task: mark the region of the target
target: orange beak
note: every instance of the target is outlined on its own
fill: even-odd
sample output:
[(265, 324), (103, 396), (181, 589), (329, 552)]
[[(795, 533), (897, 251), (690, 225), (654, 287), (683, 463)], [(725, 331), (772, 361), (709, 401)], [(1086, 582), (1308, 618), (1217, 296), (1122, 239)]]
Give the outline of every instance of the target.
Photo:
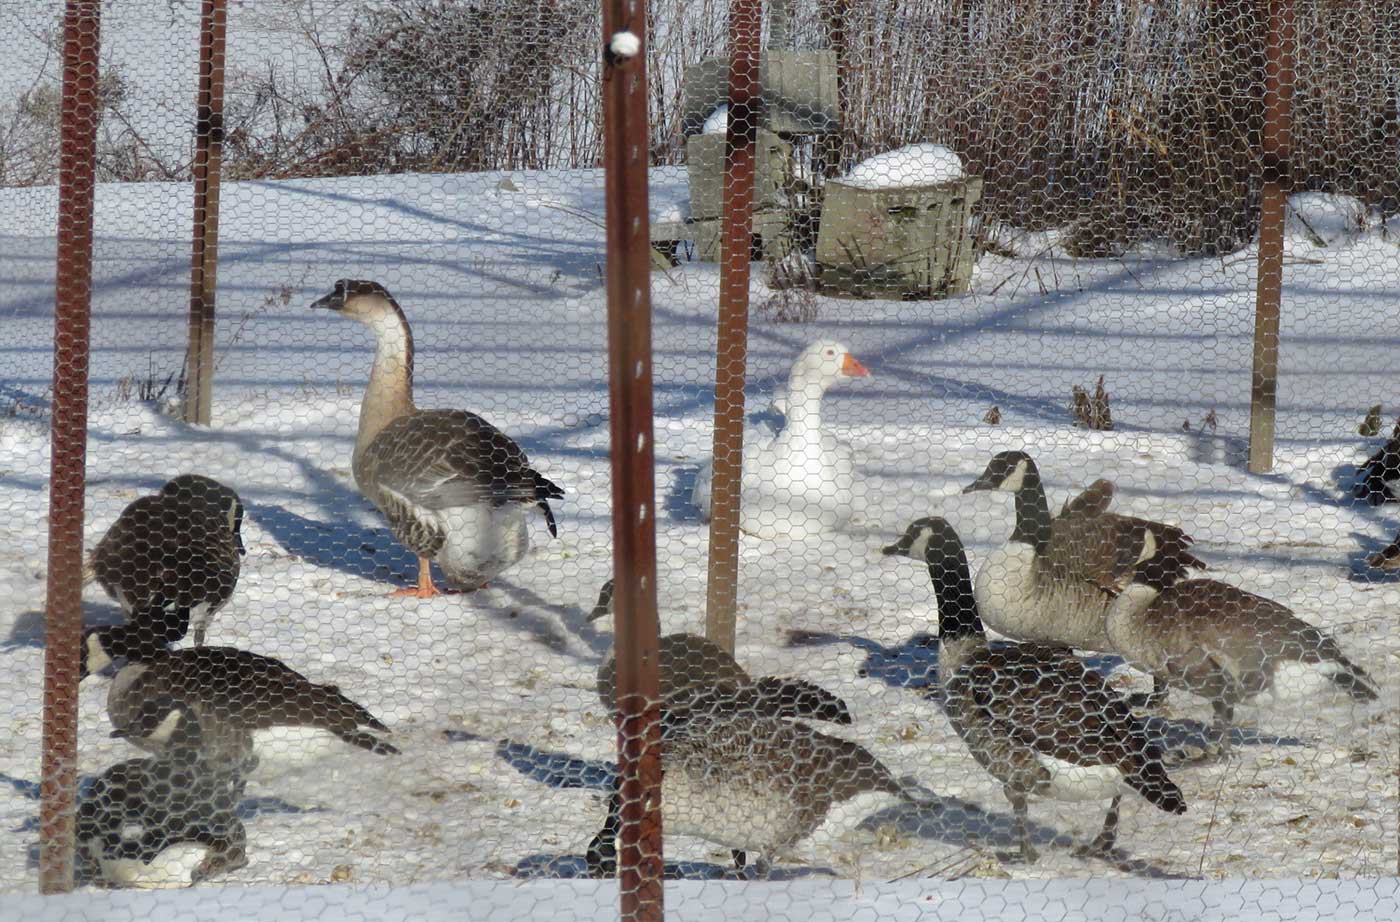
[(850, 353), (846, 353), (844, 356), (841, 370), (843, 375), (849, 377), (866, 377), (870, 376), (870, 372)]

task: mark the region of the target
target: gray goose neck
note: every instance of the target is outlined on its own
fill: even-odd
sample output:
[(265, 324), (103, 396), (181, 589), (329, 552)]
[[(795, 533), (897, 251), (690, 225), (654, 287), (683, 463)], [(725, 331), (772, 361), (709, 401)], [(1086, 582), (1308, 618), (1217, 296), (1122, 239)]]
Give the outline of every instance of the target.
[(376, 336), (375, 358), (361, 407), (354, 459), (357, 465), (362, 453), (379, 433), (394, 420), (415, 411), (413, 399), (414, 346), (411, 330), (401, 309), (391, 300), (387, 302), (389, 309), (363, 321)]

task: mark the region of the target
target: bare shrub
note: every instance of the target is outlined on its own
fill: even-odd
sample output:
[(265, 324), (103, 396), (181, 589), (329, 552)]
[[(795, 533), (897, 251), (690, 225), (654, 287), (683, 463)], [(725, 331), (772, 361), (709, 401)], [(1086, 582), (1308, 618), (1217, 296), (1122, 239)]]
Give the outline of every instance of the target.
[(1072, 386), (1072, 397), (1071, 412), (1074, 424), (1079, 427), (1103, 431), (1108, 431), (1114, 428), (1104, 376), (1100, 374), (1092, 397), (1079, 385)]

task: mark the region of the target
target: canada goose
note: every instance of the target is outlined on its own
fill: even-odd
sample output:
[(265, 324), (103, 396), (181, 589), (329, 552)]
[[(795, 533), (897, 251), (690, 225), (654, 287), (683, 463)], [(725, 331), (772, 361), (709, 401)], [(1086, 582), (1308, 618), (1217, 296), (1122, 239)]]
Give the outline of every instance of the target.
[(1193, 540), (1178, 527), (1107, 512), (1113, 496), (1113, 484), (1101, 479), (1067, 504), (1059, 517), (1052, 518), (1037, 466), (1024, 451), (1003, 451), (993, 458), (981, 476), (962, 491), (1003, 490), (1015, 495), (1016, 525), (1007, 543), (986, 558), (976, 580), (976, 597), (984, 623), (1002, 635), (1018, 640), (1057, 644), (1093, 651), (1112, 651), (1104, 626), (1105, 613), (1128, 587), (1141, 587), (1141, 593), (1123, 601), (1130, 604), (1181, 579), (1189, 569), (1207, 566), (1188, 551)]
[(388, 728), (367, 710), (341, 693), (335, 685), (317, 685), (277, 660), (246, 651), (224, 647), (202, 647), (163, 653), (127, 664), (117, 674), (109, 689), (107, 709), (115, 729), (112, 734), (158, 754), (171, 749), (171, 739), (191, 715), (200, 724), (202, 755), (209, 763), (234, 766), (250, 772), (257, 768), (276, 771), (302, 767), (320, 759), (333, 747), (332, 738), (379, 755), (397, 754), (397, 748), (368, 731), (388, 732)]
[(1216, 580), (1196, 579), (1173, 584), (1143, 608), (1120, 607), (1109, 612), (1106, 627), (1112, 646), (1122, 656), (1175, 686), (1211, 701), (1215, 719), (1213, 734), (1222, 750), (1228, 748), (1228, 734), (1236, 705), (1268, 692), (1278, 698), (1296, 698), (1329, 686), (1346, 692), (1358, 701), (1374, 701), (1378, 696), (1376, 685), (1366, 672), (1348, 660), (1333, 638), (1298, 618), (1283, 605)]
[[(821, 341), (808, 346), (796, 359), (790, 373), (786, 398), (780, 402), (788, 422), (778, 436), (766, 441), (756, 434), (745, 437), (741, 491), (741, 530), (758, 538), (793, 537), (832, 529), (851, 513), (855, 471), (849, 448), (822, 429), (820, 412), (822, 396), (834, 383), (845, 379), (869, 376), (869, 372), (841, 342)], [(710, 519), (713, 461), (704, 464), (693, 487), (692, 500), (705, 520)]]
[[(915, 804), (926, 804), (929, 796), (912, 783), (901, 782), (873, 755), (858, 744), (819, 732), (804, 724), (744, 711), (735, 712), (706, 702), (692, 710), (671, 709), (663, 716), (661, 808), (666, 835), (694, 836), (735, 851), (757, 853), (756, 870), (760, 878), (769, 876), (772, 862), (822, 824), (832, 806), (868, 792), (889, 794)], [(589, 871), (596, 877), (615, 874), (615, 839), (621, 825), (619, 793), (615, 791), (609, 801), (607, 820), (588, 848)]]
[[(667, 708), (692, 706), (702, 696), (723, 702), (722, 707), (778, 717), (807, 718), (849, 725), (853, 720), (844, 701), (813, 683), (797, 678), (761, 677), (755, 680), (722, 648), (705, 638), (690, 633), (673, 633), (660, 637), (659, 662), (662, 704)], [(611, 712), (616, 706), (616, 659), (611, 654), (598, 672), (596, 689), (600, 700)], [(604, 585), (589, 621), (612, 615), (613, 580), (609, 579)]]
[(98, 878), (112, 886), (151, 889), (183, 887), (247, 865), (246, 833), (236, 811), (246, 783), (240, 772), (205, 762), (199, 755), (198, 723), (186, 708), (174, 749), (162, 757), (128, 760), (110, 767), (85, 788), (77, 808), (76, 837), (78, 858), (85, 877)]
[(948, 719), (980, 764), (1001, 783), (1015, 815), (1023, 860), (1036, 861), (1027, 826), (1027, 796), (1036, 795), (1064, 801), (1112, 801), (1101, 832), (1082, 853), (1104, 855), (1115, 847), (1122, 793), (1130, 788), (1162, 811), (1181, 815), (1187, 809), (1183, 794), (1167, 775), (1160, 750), (1146, 738), (1127, 704), (1065, 647), (1028, 643), (990, 648), (983, 629), (965, 551), (956, 531), (942, 518), (922, 518), (912, 523), (898, 542), (884, 549), (885, 555), (919, 558), (927, 564), (939, 609), (939, 678)]
[(122, 645), (131, 637), (149, 638), (159, 635), (167, 644), (180, 640), (193, 622), (195, 646), (203, 646), (209, 620), (231, 598), (240, 573), (240, 557), (246, 552), (240, 534), (245, 510), (236, 492), (210, 478), (186, 473), (167, 482), (158, 493), (140, 497), (127, 506), (97, 544), (84, 569), (84, 579), (95, 579), (109, 596), (121, 605), (135, 631), (105, 631), (95, 635), (95, 643), (105, 644), (108, 657), (126, 655)]
[(1353, 491), (1355, 497), (1376, 505), (1400, 499), (1400, 423), (1397, 423), (1396, 430), (1383, 446), (1368, 458), (1359, 468)]
[(363, 323), (373, 331), (377, 342), (375, 358), (362, 405), (352, 467), (357, 486), (384, 514), (396, 539), (419, 557), (418, 586), (394, 593), (424, 598), (439, 594), (430, 576), (430, 560), (439, 563), (453, 589), (475, 590), (518, 561), (530, 546), (523, 513), (526, 507), (539, 507), (552, 537), (558, 532), (548, 500), (563, 497), (564, 491), (533, 468), (520, 445), (478, 415), (460, 410), (420, 410), (413, 404), (413, 337), (403, 310), (383, 286), (371, 281), (339, 280), (332, 291), (311, 305)]

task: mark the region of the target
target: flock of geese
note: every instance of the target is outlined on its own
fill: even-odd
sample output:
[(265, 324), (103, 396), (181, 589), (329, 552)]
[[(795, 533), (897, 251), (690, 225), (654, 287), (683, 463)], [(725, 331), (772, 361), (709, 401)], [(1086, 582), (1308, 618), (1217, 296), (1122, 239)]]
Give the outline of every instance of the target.
[[(998, 453), (966, 491), (995, 490), (1012, 493), (1017, 523), (1007, 542), (983, 561), (975, 582), (961, 538), (943, 518), (918, 518), (884, 554), (918, 559), (927, 566), (938, 614), (939, 683), (929, 691), (976, 761), (1000, 783), (1013, 811), (1022, 861), (1036, 860), (1026, 820), (1029, 797), (1110, 804), (1101, 831), (1080, 853), (1103, 856), (1115, 849), (1121, 798), (1130, 791), (1166, 813), (1185, 813), (1188, 803), (1138, 712), (1162, 703), (1171, 688), (1204, 698), (1213, 708), (1212, 753), (1226, 754), (1236, 707), (1265, 695), (1313, 694), (1327, 687), (1363, 702), (1377, 698), (1377, 684), (1329, 636), (1275, 602), (1195, 573), (1207, 568), (1180, 527), (1112, 513), (1113, 485), (1101, 479), (1052, 515), (1036, 462), (1022, 451)], [(317, 684), (272, 657), (204, 643), (210, 620), (234, 593), (241, 567), (243, 506), (235, 491), (205, 476), (185, 474), (130, 504), (94, 548), (85, 570), (125, 610), (125, 623), (88, 628), (83, 636), (82, 677), (113, 671), (106, 702), (114, 733), (152, 754), (111, 766), (89, 785), (79, 803), (78, 846), (85, 873), (113, 886), (182, 887), (247, 864), (247, 836), (236, 810), (248, 779), (319, 759), (345, 744), (386, 757), (396, 753), (386, 725), (334, 686)], [(667, 834), (696, 836), (731, 850), (740, 869), (753, 853), (760, 876), (823, 822), (834, 805), (871, 791), (925, 807), (938, 801), (917, 779), (896, 777), (870, 750), (811, 724), (849, 725), (852, 711), (839, 697), (803, 678), (749, 675), (725, 650), (694, 634), (667, 634), (660, 641), (663, 765), (662, 806)], [(378, 345), (360, 415), (352, 467), (357, 487), (385, 516), (392, 534), (420, 560), (416, 585), (395, 594), (440, 595), (429, 566), (437, 562), (452, 592), (476, 590), (520, 559), (529, 547), (526, 516), (538, 510), (552, 536), (557, 529), (550, 502), (564, 495), (509, 437), (474, 413), (421, 409), (413, 404), (413, 338), (403, 310), (378, 282), (343, 280), (313, 304), (370, 327)], [(788, 426), (744, 454), (742, 529), (759, 538), (831, 529), (849, 512), (854, 468), (848, 450), (820, 427), (821, 396), (837, 381), (869, 374), (843, 345), (824, 340), (797, 357), (781, 402)], [(1146, 701), (1128, 701), (1073, 651), (1112, 653), (1154, 677), (1154, 692)], [(587, 848), (590, 872), (614, 874), (622, 804), (614, 791), (601, 829)], [(610, 657), (596, 676), (599, 701), (614, 709), (616, 665)], [(709, 468), (698, 476), (693, 500), (708, 513)], [(603, 618), (613, 610), (610, 580), (590, 618)], [(171, 649), (193, 629), (193, 648)], [(1008, 640), (989, 644), (987, 627)]]

